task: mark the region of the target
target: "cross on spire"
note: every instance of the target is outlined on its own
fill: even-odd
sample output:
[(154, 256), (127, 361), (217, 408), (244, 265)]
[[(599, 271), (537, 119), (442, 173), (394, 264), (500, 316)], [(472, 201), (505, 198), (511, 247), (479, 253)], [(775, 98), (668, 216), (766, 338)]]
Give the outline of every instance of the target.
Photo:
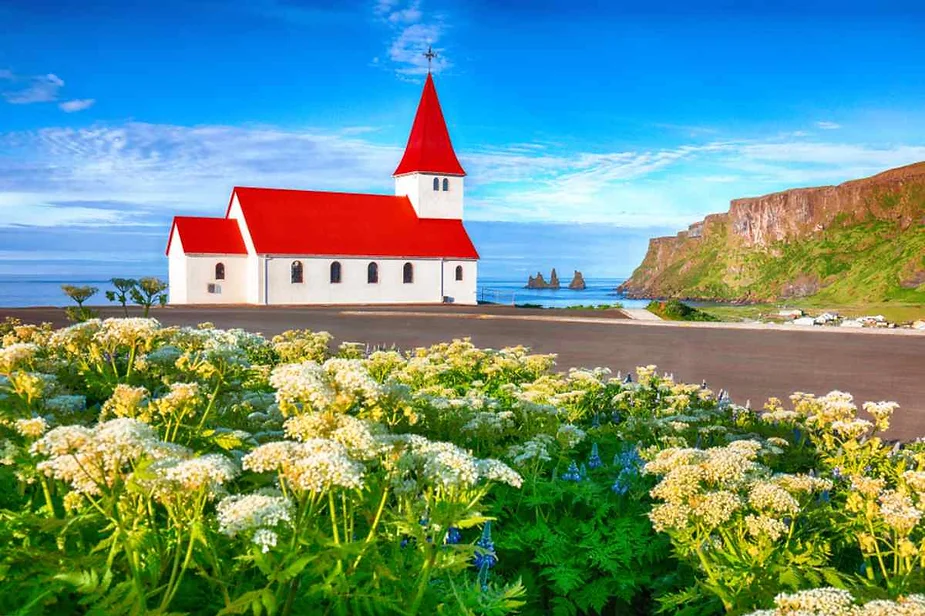
[(431, 73), (432, 61), (438, 55), (433, 51), (432, 46), (429, 45), (427, 51), (423, 55), (427, 58), (428, 64), (428, 73)]

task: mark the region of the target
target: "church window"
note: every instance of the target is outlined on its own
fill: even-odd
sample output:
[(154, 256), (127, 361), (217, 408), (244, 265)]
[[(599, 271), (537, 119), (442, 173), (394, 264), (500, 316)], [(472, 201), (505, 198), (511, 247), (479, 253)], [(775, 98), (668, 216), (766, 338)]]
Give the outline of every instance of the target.
[(341, 263), (337, 261), (333, 261), (330, 266), (330, 283), (336, 284), (341, 282)]
[(449, 189), (449, 183), (447, 178), (444, 178), (443, 181), (442, 190), (444, 191), (448, 191)]
[(214, 276), (216, 280), (225, 280), (225, 268), (223, 263), (217, 263), (215, 266), (215, 276)]
[(371, 262), (368, 266), (367, 276), (369, 284), (374, 284), (378, 283), (379, 279), (378, 270), (378, 266), (376, 262)]
[(435, 191), (439, 191), (439, 178), (437, 178), (435, 177), (433, 181), (433, 190)]
[(455, 280), (458, 281), (462, 281), (463, 279), (463, 268), (461, 265), (457, 265), (455, 269)]
[(413, 283), (414, 275), (413, 266), (411, 262), (406, 262), (403, 267), (403, 283), (408, 284)]
[(304, 280), (303, 275), (303, 265), (301, 261), (294, 261), (291, 265), (291, 283), (303, 283)]

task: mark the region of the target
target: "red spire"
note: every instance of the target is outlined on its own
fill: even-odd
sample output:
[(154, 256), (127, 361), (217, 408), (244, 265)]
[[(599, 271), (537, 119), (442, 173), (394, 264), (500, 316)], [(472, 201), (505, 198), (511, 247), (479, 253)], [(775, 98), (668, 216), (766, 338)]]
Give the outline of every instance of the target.
[(403, 157), (392, 176), (397, 176), (409, 173), (418, 172), (464, 176), (466, 175), (455, 154), (438, 99), (432, 76), (428, 73), (421, 98)]

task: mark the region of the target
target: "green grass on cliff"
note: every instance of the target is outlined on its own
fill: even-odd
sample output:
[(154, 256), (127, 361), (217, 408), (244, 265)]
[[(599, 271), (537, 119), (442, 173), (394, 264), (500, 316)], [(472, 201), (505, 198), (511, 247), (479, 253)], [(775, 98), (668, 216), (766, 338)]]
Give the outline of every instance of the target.
[(665, 301), (652, 301), (647, 306), (647, 310), (666, 320), (681, 321), (692, 321), (709, 322), (722, 320), (715, 316), (686, 304), (677, 300), (669, 300)]
[[(802, 239), (777, 242), (761, 250), (741, 248), (729, 234), (728, 225), (719, 225), (704, 239), (684, 243), (663, 270), (656, 272), (646, 271), (646, 263), (638, 271), (645, 278), (653, 277), (659, 296), (726, 300), (775, 301), (796, 300), (813, 304), (838, 306), (886, 303), (925, 305), (925, 224), (915, 224), (903, 229), (896, 223), (871, 216), (860, 221), (838, 217), (824, 230)], [(925, 220), (925, 187), (909, 187), (905, 195)], [(879, 196), (881, 207), (888, 207), (899, 198), (894, 194)]]

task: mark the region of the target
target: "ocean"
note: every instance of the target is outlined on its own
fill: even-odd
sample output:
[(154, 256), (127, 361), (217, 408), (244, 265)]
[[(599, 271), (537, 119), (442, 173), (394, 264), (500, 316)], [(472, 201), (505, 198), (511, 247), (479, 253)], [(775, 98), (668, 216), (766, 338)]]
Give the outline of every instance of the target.
[[(619, 303), (628, 308), (643, 308), (648, 304), (648, 300), (638, 300), (626, 298), (616, 292), (616, 287), (623, 282), (625, 278), (585, 278), (586, 289), (581, 291), (570, 290), (566, 286), (557, 290), (541, 289), (525, 289), (525, 280), (479, 278), (478, 288), (480, 300), (504, 304), (533, 304), (548, 308), (560, 308), (583, 305), (607, 305)], [(569, 281), (565, 280), (562, 284), (567, 285)]]
[[(580, 305), (605, 305), (619, 302), (626, 307), (644, 307), (648, 301), (627, 299), (616, 293), (615, 289), (624, 280), (620, 278), (586, 278), (587, 290), (575, 291), (565, 288), (557, 290), (532, 290), (524, 288), (525, 280), (479, 278), (479, 299), (504, 304), (533, 304), (545, 307), (564, 307)], [(0, 307), (49, 306), (67, 306), (71, 303), (61, 290), (62, 284), (89, 285), (99, 288), (99, 293), (88, 301), (88, 305), (106, 305), (105, 291), (112, 289), (107, 278), (90, 274), (21, 274), (5, 273), (0, 275)], [(120, 274), (125, 277), (138, 277), (157, 274), (150, 271), (136, 274)]]

